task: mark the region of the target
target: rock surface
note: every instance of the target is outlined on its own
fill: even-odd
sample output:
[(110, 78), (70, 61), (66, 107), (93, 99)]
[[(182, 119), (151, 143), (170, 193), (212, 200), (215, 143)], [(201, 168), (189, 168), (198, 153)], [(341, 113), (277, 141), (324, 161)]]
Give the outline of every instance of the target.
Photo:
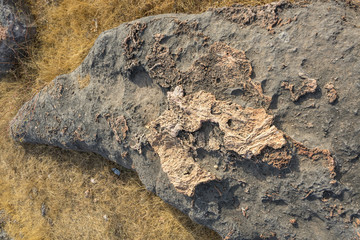
[(24, 56), (26, 52), (26, 46), (35, 34), (35, 28), (33, 24), (29, 15), (24, 6), (21, 10), (17, 8), (21, 5), (21, 1), (5, 0), (1, 7), (2, 0), (0, 3), (0, 77), (4, 76), (15, 64), (17, 59)]
[(190, 216), (194, 220), (215, 230), (225, 239), (332, 239), (356, 239), (360, 231), (360, 123), (359, 119), (360, 61), (360, 13), (358, 8), (342, 2), (330, 1), (318, 1), (294, 5), (284, 2), (250, 8), (239, 6), (211, 10), (199, 15), (170, 14), (143, 18), (120, 26), (101, 34), (83, 63), (72, 73), (59, 76), (21, 108), (11, 124), (11, 135), (16, 141), (46, 144), (74, 150), (95, 152), (124, 166), (136, 170), (147, 189)]

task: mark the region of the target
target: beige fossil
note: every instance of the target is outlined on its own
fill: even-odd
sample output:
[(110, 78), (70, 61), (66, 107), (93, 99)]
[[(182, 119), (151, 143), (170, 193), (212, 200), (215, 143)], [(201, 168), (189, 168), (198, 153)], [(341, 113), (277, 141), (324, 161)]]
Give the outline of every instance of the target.
[(329, 103), (333, 104), (338, 99), (338, 95), (333, 83), (328, 83), (324, 86), (327, 91), (327, 96)]
[(168, 93), (169, 109), (163, 113), (160, 117), (149, 124), (149, 129), (148, 140), (154, 149), (159, 155), (163, 171), (167, 174), (171, 182), (178, 191), (190, 196), (194, 194), (195, 188), (198, 184), (210, 181), (216, 178), (215, 176), (206, 170), (201, 168), (195, 160), (191, 150), (197, 148), (192, 144), (197, 140), (191, 140), (186, 142), (178, 136), (180, 131), (191, 133), (198, 131), (204, 122), (210, 122), (218, 125), (220, 129), (224, 134), (223, 140), (221, 146), (210, 139), (207, 148), (213, 151), (217, 151), (222, 147), (224, 151), (233, 151), (245, 158), (249, 159), (256, 155), (259, 155), (264, 148), (269, 147), (276, 149), (280, 149), (285, 145), (286, 141), (282, 132), (272, 125), (273, 117), (267, 114), (264, 109), (244, 108), (237, 104), (216, 100), (214, 95), (208, 92), (200, 91), (190, 95), (184, 96), (183, 90), (181, 86), (177, 86), (174, 91)]
[(299, 77), (303, 79), (302, 83), (300, 84), (302, 85), (297, 88), (295, 88), (295, 86), (285, 81), (281, 84), (282, 87), (290, 91), (291, 99), (294, 102), (298, 101), (300, 98), (301, 97), (309, 93), (315, 93), (318, 86), (317, 85), (317, 80), (312, 78), (310, 78), (303, 73), (299, 73)]

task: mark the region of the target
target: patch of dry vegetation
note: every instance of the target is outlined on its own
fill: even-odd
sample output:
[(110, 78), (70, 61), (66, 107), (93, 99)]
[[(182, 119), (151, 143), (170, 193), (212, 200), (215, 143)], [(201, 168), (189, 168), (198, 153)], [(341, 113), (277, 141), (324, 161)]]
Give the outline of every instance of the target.
[[(272, 0), (217, 0), (170, 0), (164, 1), (154, 0), (28, 0), (38, 25), (38, 36), (36, 44), (28, 48), (29, 58), (21, 62), (20, 71), (0, 82), (0, 167), (0, 209), (4, 209), (10, 219), (4, 228), (14, 239), (219, 239), (217, 234), (192, 222), (184, 215), (145, 190), (135, 173), (124, 169), (94, 154), (67, 151), (52, 147), (16, 144), (8, 136), (8, 126), (10, 121), (24, 102), (30, 99), (33, 94), (47, 84), (57, 75), (70, 72), (80, 64), (93, 44), (97, 36), (103, 31), (117, 26), (121, 23), (145, 16), (163, 13), (175, 12), (198, 13), (210, 7), (218, 7), (235, 3), (254, 4), (270, 2)], [(120, 168), (122, 173), (119, 178), (110, 170), (114, 167)], [(88, 83), (85, 78), (84, 86)]]
[(82, 89), (88, 86), (90, 82), (90, 75), (87, 75), (83, 78), (79, 76), (78, 77), (79, 88)]

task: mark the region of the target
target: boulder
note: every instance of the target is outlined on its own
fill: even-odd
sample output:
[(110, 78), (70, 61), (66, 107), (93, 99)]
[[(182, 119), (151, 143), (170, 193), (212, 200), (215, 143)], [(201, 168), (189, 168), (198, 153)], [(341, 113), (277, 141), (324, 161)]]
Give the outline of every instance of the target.
[(13, 68), (17, 60), (22, 57), (28, 52), (26, 48), (31, 39), (34, 37), (36, 31), (35, 27), (27, 10), (26, 7), (18, 8), (21, 4), (22, 1), (5, 0), (5, 2), (1, 1), (0, 4), (0, 77), (4, 76), (9, 70)]
[(71, 73), (59, 76), (23, 106), (11, 123), (10, 134), (16, 141), (51, 145), (67, 149), (95, 152), (125, 167), (134, 169), (147, 189), (182, 211), (195, 221), (215, 230), (225, 239), (354, 239), (360, 232), (360, 160), (360, 123), (359, 119), (360, 61), (360, 12), (356, 6), (337, 1), (315, 1), (307, 3), (295, 4), (279, 2), (263, 6), (245, 7), (240, 5), (210, 10), (198, 15), (170, 14), (148, 17), (124, 24), (102, 33), (81, 65)]

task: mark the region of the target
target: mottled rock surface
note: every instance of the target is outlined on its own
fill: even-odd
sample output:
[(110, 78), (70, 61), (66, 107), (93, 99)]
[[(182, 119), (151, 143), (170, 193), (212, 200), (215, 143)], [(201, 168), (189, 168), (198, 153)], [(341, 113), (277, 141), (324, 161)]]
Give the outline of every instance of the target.
[(213, 229), (226, 239), (356, 239), (360, 230), (360, 123), (359, 119), (360, 61), (360, 13), (358, 8), (342, 2), (330, 1), (316, 1), (311, 3), (293, 4), (282, 2), (265, 6), (248, 8), (237, 5), (229, 8), (213, 9), (199, 15), (170, 14), (144, 18), (125, 24), (101, 34), (83, 63), (72, 73), (59, 76), (22, 107), (11, 124), (11, 134), (16, 141), (46, 144), (74, 150), (95, 152), (124, 166), (136, 170), (147, 189), (190, 216), (194, 220)]
[(14, 67), (17, 59), (24, 56), (26, 53), (26, 47), (32, 38), (35, 34), (35, 27), (32, 22), (29, 14), (27, 10), (22, 1), (5, 0), (1, 6), (2, 1), (0, 1), (0, 77), (4, 76), (10, 69)]

